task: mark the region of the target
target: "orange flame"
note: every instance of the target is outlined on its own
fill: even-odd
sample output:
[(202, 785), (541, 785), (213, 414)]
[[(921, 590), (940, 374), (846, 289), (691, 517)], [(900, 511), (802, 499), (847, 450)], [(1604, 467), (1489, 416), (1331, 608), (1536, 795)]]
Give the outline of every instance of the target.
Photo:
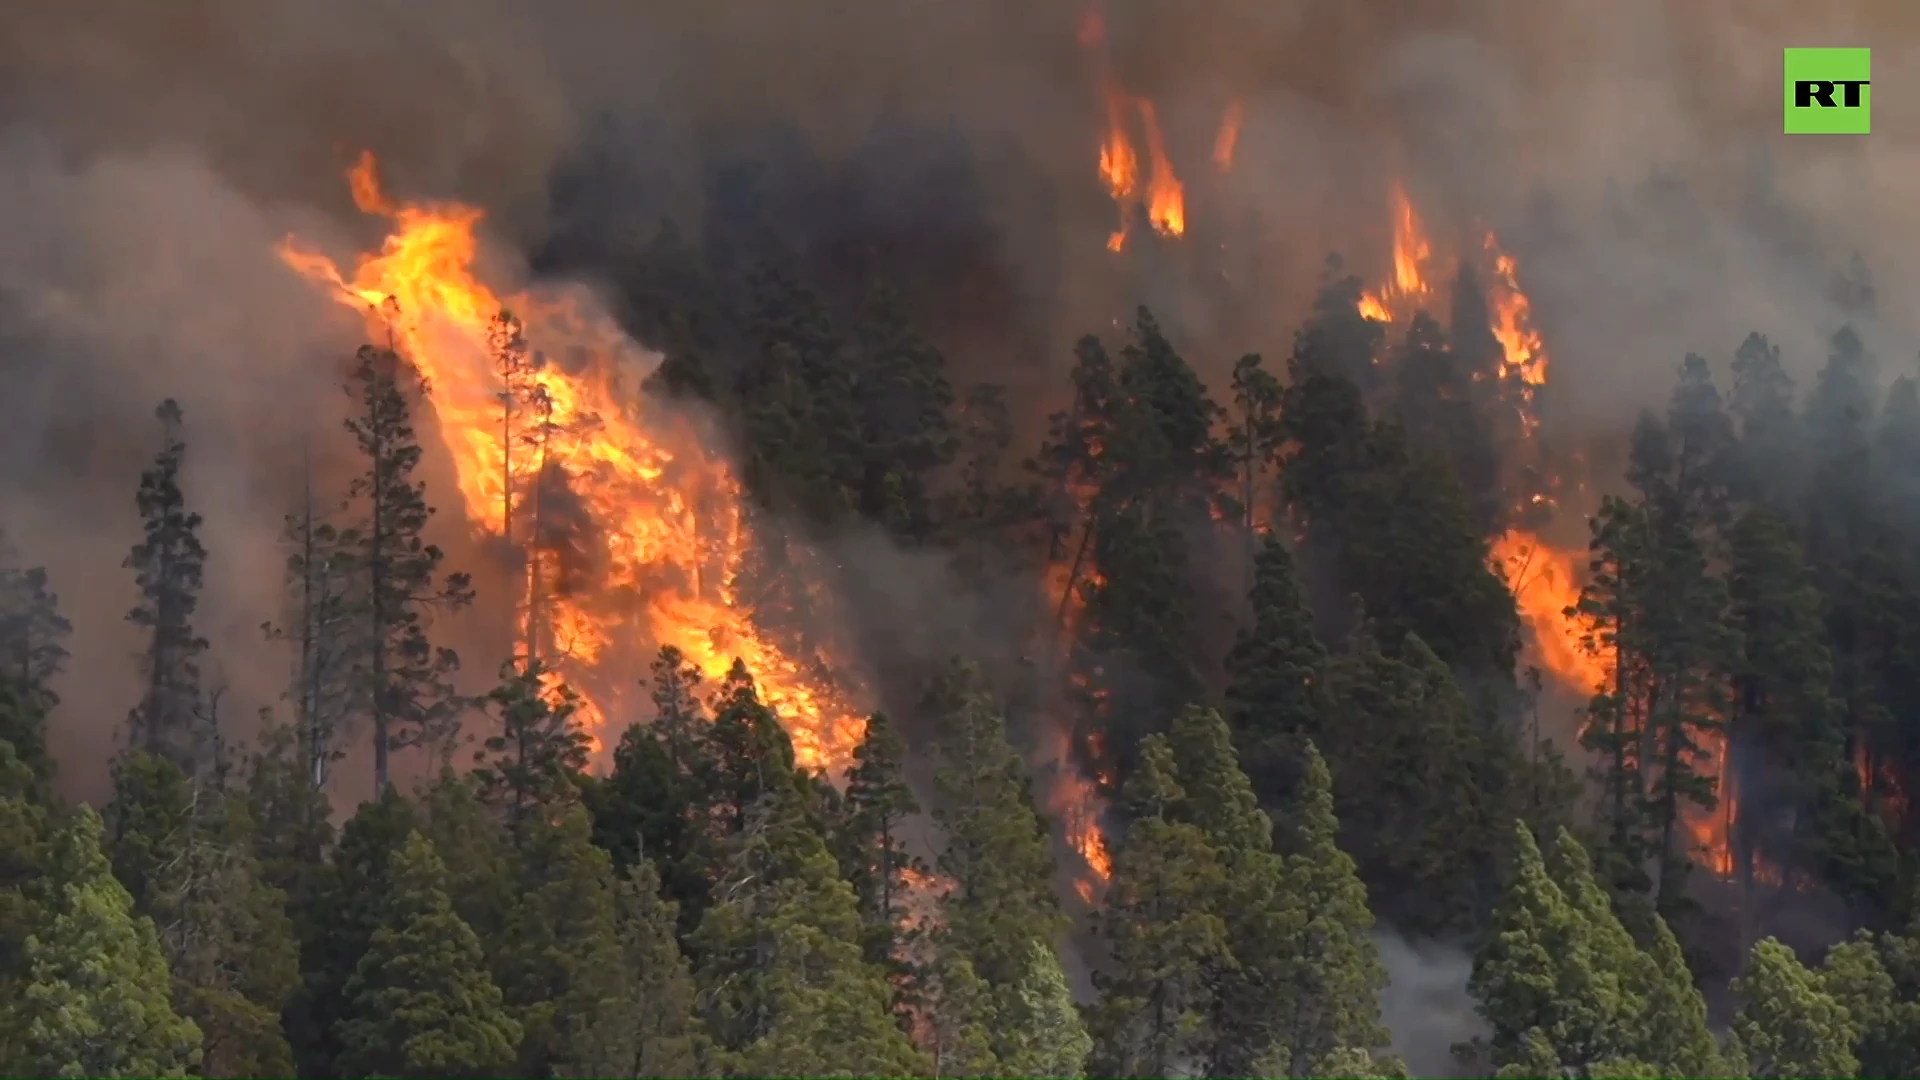
[(1244, 119), (1244, 102), (1236, 98), (1229, 103), (1216, 136), (1213, 151), (1213, 161), (1217, 170), (1223, 173), (1230, 172)]
[(1612, 678), (1613, 661), (1610, 654), (1594, 655), (1583, 647), (1577, 626), (1564, 612), (1579, 601), (1582, 577), (1579, 552), (1553, 548), (1525, 529), (1510, 529), (1491, 543), (1492, 560), (1509, 585), (1544, 670), (1559, 683), (1582, 693), (1593, 693)]
[[(566, 363), (538, 363), (529, 377), (550, 404), (552, 424), (565, 433), (547, 466), (559, 470), (594, 522), (596, 582), (591, 587), (541, 590), (552, 666), (573, 681), (611, 687), (630, 685), (654, 645), (675, 645), (712, 680), (723, 679), (736, 656), (749, 667), (762, 695), (786, 723), (800, 761), (810, 767), (842, 770), (864, 732), (863, 714), (841, 699), (807, 666), (766, 640), (734, 592), (734, 581), (749, 547), (749, 529), (739, 484), (727, 462), (708, 448), (689, 416), (646, 414), (634, 388), (658, 359), (642, 351), (608, 316), (580, 302), (522, 294), (504, 298), (472, 275), (482, 210), (457, 204), (394, 204), (381, 191), (372, 154), (364, 154), (348, 176), (356, 206), (393, 223), (379, 253), (360, 257), (349, 279), (328, 259), (285, 240), (278, 252), (289, 267), (334, 291), (341, 303), (365, 314), (377, 339), (389, 338), (426, 380), (434, 421), (453, 465), (466, 520), (476, 533), (499, 537), (506, 526), (501, 511), (516, 483), (533, 483), (525, 468), (513, 469), (501, 437), (503, 386), (489, 354), (489, 323), (507, 308), (521, 317), (529, 344)], [(583, 727), (604, 729), (606, 709), (589, 699), (581, 711)], [(523, 633), (532, 606), (522, 596)]]
[(1149, 218), (1154, 228), (1164, 236), (1181, 236), (1185, 232), (1184, 190), (1166, 153), (1155, 107), (1151, 101), (1143, 98), (1137, 103), (1144, 126), (1150, 161), (1148, 196)]
[(1108, 248), (1116, 252), (1123, 250), (1132, 212), (1133, 201), (1138, 189), (1138, 158), (1125, 127), (1126, 96), (1117, 88), (1110, 86), (1107, 91), (1107, 133), (1100, 150), (1100, 172), (1111, 196), (1121, 210), (1120, 228), (1109, 237)]
[(1432, 291), (1425, 272), (1432, 255), (1431, 244), (1402, 185), (1396, 182), (1390, 190), (1394, 226), (1393, 249), (1393, 280), (1380, 289), (1363, 293), (1359, 306), (1362, 315), (1375, 321), (1396, 323), (1409, 316), (1430, 298)]

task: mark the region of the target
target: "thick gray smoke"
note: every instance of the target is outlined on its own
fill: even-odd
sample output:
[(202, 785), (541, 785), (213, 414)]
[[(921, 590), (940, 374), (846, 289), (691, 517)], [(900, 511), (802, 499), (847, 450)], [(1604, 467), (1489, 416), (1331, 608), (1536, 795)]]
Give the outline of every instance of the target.
[[(983, 183), (1013, 271), (1045, 312), (1064, 368), (1068, 341), (1142, 298), (1179, 312), (1214, 285), (1189, 274), (1128, 279), (1103, 247), (1115, 215), (1093, 175), (1104, 74), (1154, 99), (1187, 190), (1191, 231), (1226, 246), (1229, 266), (1261, 266), (1251, 328), (1183, 318), (1184, 346), (1217, 388), (1240, 351), (1282, 355), (1329, 249), (1373, 279), (1388, 266), (1387, 184), (1404, 181), (1443, 251), (1460, 251), (1483, 222), (1515, 253), (1550, 346), (1560, 429), (1604, 438), (1665, 389), (1686, 351), (1724, 360), (1750, 328), (1774, 334), (1796, 376), (1809, 377), (1837, 320), (1824, 285), (1856, 250), (1888, 298), (1915, 292), (1920, 209), (1908, 195), (1920, 170), (1920, 96), (1904, 77), (1920, 51), (1920, 9), (1901, 0), (1792, 4), (1763, 0), (1569, 0), (1545, 5), (1486, 0), (1109, 2), (1103, 54), (1075, 41), (1086, 12), (1074, 2), (877, 0), (639, 5), (610, 0), (184, 0), (0, 7), (0, 368), (12, 408), (0, 436), (0, 524), (29, 561), (47, 564), (77, 631), (54, 742), (75, 792), (99, 792), (110, 733), (133, 700), (132, 582), (117, 566), (134, 536), (133, 483), (153, 447), (155, 402), (180, 398), (192, 433), (190, 496), (206, 516), (212, 568), (202, 618), (240, 713), (272, 702), (285, 665), (257, 628), (279, 614), (279, 532), (288, 478), (310, 433), (337, 435), (338, 372), (360, 329), (275, 259), (272, 245), (290, 230), (345, 253), (379, 238), (346, 202), (340, 171), (365, 146), (402, 194), (467, 199), (490, 209), (490, 236), (511, 258), (546, 232), (551, 169), (590, 133), (645, 118), (644, 135), (603, 147), (637, 180), (623, 200), (694, 219), (701, 162), (740, 131), (770, 120), (796, 122), (827, 157), (848, 149), (884, 117), (952, 127), (982, 151)], [(1781, 47), (1857, 44), (1875, 49), (1874, 134), (1864, 138), (1783, 138), (1779, 133)], [(1455, 964), (1390, 947), (1397, 1031), (1421, 1070), (1432, 1046), (1460, 1037), (1452, 998), (1424, 989), (1457, 985)], [(1232, 173), (1212, 175), (1207, 154), (1227, 101), (1239, 98), (1247, 119)], [(1918, 328), (1894, 305), (1873, 331), (1880, 354), (1903, 364)], [(944, 588), (897, 558), (878, 590), (908, 601)], [(1018, 159), (1058, 189), (1049, 200), (1003, 181), (991, 162)], [(1051, 394), (1058, 370), (1007, 371), (961, 353), (998, 377)], [(954, 647), (943, 623), (915, 621), (929, 651)]]

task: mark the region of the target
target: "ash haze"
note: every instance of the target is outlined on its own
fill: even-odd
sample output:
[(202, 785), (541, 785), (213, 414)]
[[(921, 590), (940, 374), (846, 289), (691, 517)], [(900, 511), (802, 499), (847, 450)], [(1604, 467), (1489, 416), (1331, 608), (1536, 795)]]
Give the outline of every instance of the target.
[[(1770, 333), (1804, 385), (1840, 320), (1827, 283), (1858, 252), (1885, 296), (1920, 290), (1920, 81), (1920, 7), (1898, 0), (1787, 4), (1766, 0), (1572, 0), (1527, 5), (1491, 0), (1108, 2), (1102, 51), (1081, 47), (1082, 6), (1031, 0), (841, 0), (640, 5), (609, 0), (182, 0), (0, 6), (0, 357), (21, 421), (0, 432), (0, 526), (29, 563), (46, 564), (76, 633), (52, 739), (74, 795), (100, 796), (110, 743), (135, 696), (132, 577), (115, 569), (135, 536), (134, 481), (153, 449), (155, 402), (178, 397), (190, 424), (189, 497), (207, 518), (210, 577), (199, 620), (241, 716), (274, 702), (287, 662), (258, 632), (279, 614), (281, 496), (310, 441), (337, 438), (340, 365), (362, 331), (274, 256), (275, 242), (294, 232), (344, 258), (379, 241), (379, 225), (354, 212), (340, 175), (362, 147), (377, 153), (390, 187), (406, 198), (457, 198), (489, 209), (490, 257), (513, 279), (550, 238), (646, 228), (663, 215), (697, 221), (701, 170), (763, 125), (793, 123), (822, 158), (852, 153), (880, 123), (956, 130), (973, 149), (996, 233), (993, 266), (1030, 332), (953, 344), (962, 377), (1006, 381), (1036, 434), (1078, 336), (1149, 301), (1217, 392), (1240, 352), (1283, 356), (1330, 250), (1371, 281), (1385, 272), (1391, 244), (1387, 189), (1404, 182), (1442, 251), (1454, 252), (1484, 223), (1516, 257), (1552, 355), (1555, 429), (1577, 439), (1621, 440), (1637, 409), (1664, 399), (1681, 356), (1699, 351), (1720, 367), (1749, 329)], [(1103, 245), (1115, 214), (1094, 172), (1106, 76), (1154, 100), (1183, 180), (1193, 241), (1215, 242), (1241, 308), (1229, 317), (1212, 301), (1216, 280), (1175, 245), (1155, 273), (1122, 271)], [(1779, 50), (1809, 44), (1875, 49), (1874, 134), (1861, 138), (1782, 138)], [(881, 609), (940, 608), (893, 648), (938, 654), (990, 617), (937, 603), (953, 587), (920, 560), (858, 535), (843, 546), (872, 564)], [(941, 173), (905, 160), (871, 195), (909, 216), (937, 206)], [(1460, 965), (1390, 949), (1410, 1011), (1434, 1012), (1430, 983)], [(1897, 305), (1866, 330), (1878, 354), (1904, 371), (1920, 327)], [(1229, 174), (1207, 167), (1220, 116), (1238, 98), (1246, 120)], [(554, 197), (554, 176), (586, 159), (601, 163), (567, 200)], [(445, 519), (455, 511), (442, 466), (430, 479)], [(1428, 1018), (1409, 1037), (1438, 1045)]]

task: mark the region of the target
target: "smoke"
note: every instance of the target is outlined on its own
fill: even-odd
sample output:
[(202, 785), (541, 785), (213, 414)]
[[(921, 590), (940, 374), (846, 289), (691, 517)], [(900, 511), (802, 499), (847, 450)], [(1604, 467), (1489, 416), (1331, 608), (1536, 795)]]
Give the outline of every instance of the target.
[(1406, 1062), (1412, 1076), (1429, 1077), (1465, 1076), (1453, 1052), (1454, 1046), (1486, 1033), (1467, 986), (1473, 959), (1457, 946), (1428, 942), (1410, 942), (1389, 927), (1382, 926), (1373, 936), (1390, 981), (1381, 998), (1383, 1017), (1392, 1036), (1392, 1050)]

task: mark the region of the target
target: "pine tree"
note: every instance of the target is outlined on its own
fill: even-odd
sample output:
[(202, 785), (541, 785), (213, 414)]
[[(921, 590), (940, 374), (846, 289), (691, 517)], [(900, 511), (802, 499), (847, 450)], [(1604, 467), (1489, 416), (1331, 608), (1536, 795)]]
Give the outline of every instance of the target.
[(672, 902), (662, 897), (659, 873), (650, 861), (642, 859), (617, 884), (615, 893), (619, 961), (596, 1009), (579, 1021), (570, 1062), (555, 1075), (588, 1078), (620, 1077), (645, 1080), (700, 1076), (707, 1043), (695, 1010), (697, 989), (674, 932), (679, 917)]
[(425, 483), (412, 478), (422, 453), (411, 422), (410, 406), (402, 384), (403, 363), (394, 352), (369, 346), (361, 348), (349, 391), (361, 412), (345, 422), (366, 461), (366, 471), (355, 479), (350, 490), (360, 521), (343, 539), (352, 555), (365, 608), (363, 615), (366, 643), (357, 673), (365, 688), (371, 715), (376, 790), (384, 790), (390, 784), (388, 758), (392, 748), (427, 744), (450, 750), (460, 704), (448, 679), (459, 667), (454, 651), (430, 643), (426, 631), (428, 613), (465, 607), (474, 597), (466, 574), (442, 574), (443, 551), (422, 538), (434, 510), (425, 500)]
[(417, 808), (421, 819), (417, 827), (430, 842), (444, 870), (448, 893), (456, 914), (474, 931), (491, 960), (499, 957), (517, 932), (512, 920), (530, 887), (515, 875), (519, 851), (514, 838), (500, 827), (499, 815), (482, 800), (478, 777), (445, 769), (419, 793)]
[(115, 833), (111, 854), (116, 876), (129, 891), (135, 913), (154, 920), (172, 976), (175, 1009), (202, 1031), (205, 1049), (204, 1076), (240, 1076), (288, 1072), (293, 1064), (279, 1015), (298, 984), (298, 951), (283, 892), (264, 880), (253, 846), (254, 826), (240, 792), (229, 794), (188, 778), (170, 760), (135, 751), (115, 766), (115, 797), (109, 809)]
[(1779, 348), (1762, 335), (1753, 332), (1741, 343), (1732, 362), (1733, 381), (1729, 397), (1729, 410), (1737, 422), (1738, 440), (1729, 452), (1726, 478), (1733, 498), (1744, 503), (1779, 508), (1788, 505), (1800, 490), (1800, 420), (1794, 409), (1795, 387), (1784, 369)]
[(1664, 919), (1654, 915), (1654, 941), (1649, 953), (1654, 979), (1646, 993), (1645, 1029), (1649, 1038), (1637, 1056), (1670, 1075), (1732, 1077), (1738, 1074), (1737, 1064), (1724, 1054), (1708, 1026), (1707, 1007), (1678, 941)]
[(377, 800), (363, 805), (344, 826), (309, 906), (300, 913), (302, 988), (288, 1012), (287, 1029), (300, 1075), (347, 1079), (356, 1075), (347, 1066), (339, 1028), (351, 1005), (345, 989), (383, 917), (382, 900), (391, 890), (393, 863), (402, 845), (421, 823), (417, 808), (390, 787)]
[(1551, 878), (1529, 829), (1517, 824), (1513, 881), (1495, 909), (1490, 935), (1476, 955), (1469, 986), (1490, 1029), (1489, 1050), (1502, 1075), (1543, 1076), (1559, 1068), (1578, 1069), (1627, 1056), (1633, 1047), (1631, 1033), (1617, 1029), (1619, 1017), (1638, 1015), (1638, 1008), (1627, 1008), (1616, 976), (1597, 965), (1589, 924)]
[(8, 1067), (24, 1075), (125, 1078), (184, 1077), (201, 1061), (201, 1032), (174, 1012), (165, 958), (151, 920), (133, 915), (127, 891), (114, 879), (100, 845), (102, 828), (99, 817), (86, 807), (55, 837), (49, 870), (54, 900), (26, 944), (27, 978), (18, 997), (8, 1002), (9, 1026), (21, 1032), (22, 1059)]
[(1095, 977), (1102, 996), (1090, 1019), (1095, 1041), (1095, 1073), (1104, 1077), (1172, 1077), (1181, 1063), (1195, 1059), (1211, 1041), (1212, 988), (1209, 977), (1216, 968), (1231, 962), (1227, 928), (1212, 902), (1226, 885), (1219, 853), (1200, 828), (1175, 819), (1187, 797), (1180, 787), (1173, 754), (1163, 736), (1148, 736), (1124, 792), (1134, 819), (1115, 857), (1114, 871), (1099, 927), (1111, 950), (1112, 966)]
[(1859, 1061), (1857, 1076), (1875, 1077), (1907, 1075), (1920, 1043), (1920, 1006), (1902, 980), (1896, 980), (1882, 955), (1894, 961), (1895, 968), (1912, 955), (1911, 942), (1898, 935), (1877, 935), (1860, 930), (1853, 939), (1830, 947), (1819, 969), (1821, 984), (1844, 1010), (1858, 1034), (1854, 1048)]
[(144, 679), (141, 698), (128, 720), (131, 745), (152, 754), (170, 757), (190, 773), (200, 770), (203, 745), (199, 659), (208, 646), (192, 623), (202, 586), (206, 551), (199, 538), (201, 516), (189, 510), (180, 483), (187, 445), (181, 439), (182, 414), (179, 405), (169, 398), (155, 410), (162, 429), (161, 449), (141, 478), (137, 500), (144, 536), (131, 550), (123, 566), (134, 571), (142, 598), (126, 618), (148, 634), (141, 664)]
[(1259, 779), (1263, 800), (1274, 803), (1283, 795), (1286, 776), (1283, 766), (1296, 757), (1298, 740), (1320, 738), (1327, 713), (1324, 699), (1326, 652), (1314, 630), (1313, 620), (1287, 547), (1277, 534), (1268, 534), (1255, 560), (1255, 579), (1249, 599), (1252, 620), (1241, 629), (1227, 658), (1226, 714), (1248, 772)]
[(1843, 790), (1848, 779), (1846, 733), (1831, 693), (1834, 676), (1822, 598), (1809, 576), (1802, 553), (1782, 520), (1763, 508), (1743, 513), (1728, 535), (1730, 619), (1741, 635), (1742, 649), (1732, 689), (1728, 774), (1737, 782), (1742, 811), (1729, 825), (1733, 869), (1743, 888), (1752, 889), (1758, 859), (1785, 870), (1816, 871), (1856, 895), (1875, 895), (1890, 884), (1894, 854), (1882, 829), (1879, 843), (1849, 851), (1851, 840), (1867, 839), (1850, 826)]
[(868, 519), (884, 523), (898, 535), (924, 539), (932, 527), (931, 474), (953, 459), (956, 448), (948, 411), (955, 400), (941, 353), (911, 328), (899, 293), (883, 286), (872, 290), (858, 333), (852, 393), (859, 416), (859, 441), (862, 457), (859, 510)]
[(1526, 764), (1506, 735), (1481, 721), (1447, 666), (1416, 636), (1405, 637), (1396, 657), (1385, 652), (1364, 624), (1344, 655), (1329, 665), (1326, 678), (1329, 709), (1324, 752), (1338, 783), (1336, 803), (1348, 850), (1379, 900), (1382, 915), (1407, 929), (1434, 931), (1472, 926), (1482, 913), (1481, 889), (1507, 845), (1498, 823), (1521, 815)]
[(332, 845), (334, 833), (330, 820), (331, 806), (324, 792), (312, 785), (312, 762), (300, 732), (286, 724), (270, 724), (261, 732), (260, 745), (247, 762), (242, 788), (248, 812), (254, 824), (252, 842), (261, 880), (285, 892), (294, 910), (302, 910), (314, 900), (325, 877), (324, 855)]
[[(45, 889), (50, 851), (47, 792), (36, 772), (18, 757), (11, 741), (0, 736), (0, 1003), (18, 1000), (29, 974), (26, 956), (27, 938), (45, 918)], [(20, 1060), (19, 1035), (5, 1006), (0, 1004), (0, 1069)]]
[(1428, 313), (1416, 313), (1391, 363), (1395, 378), (1394, 410), (1412, 444), (1446, 459), (1466, 496), (1473, 516), (1483, 533), (1492, 533), (1507, 508), (1499, 458), (1491, 433), (1482, 415), (1474, 380), (1476, 375), (1449, 345), (1446, 331)]
[(1052, 888), (1054, 865), (1048, 831), (1030, 798), (1024, 764), (1008, 742), (1004, 718), (976, 668), (955, 660), (930, 693), (925, 709), (947, 735), (938, 748), (936, 823), (943, 827), (948, 842), (938, 861), (938, 868), (955, 886), (942, 900), (941, 915), (957, 949), (970, 960), (978, 974), (997, 990), (1018, 981), (1029, 971), (1031, 942), (1051, 942), (1067, 923)]
[(845, 874), (854, 887), (862, 915), (868, 960), (890, 967), (904, 958), (906, 944), (902, 927), (907, 917), (908, 873), (923, 869), (905, 847), (905, 825), (921, 810), (905, 778), (906, 742), (885, 714), (874, 714), (869, 720), (862, 743), (852, 752), (855, 764), (848, 774), (845, 801), (845, 819), (837, 834), (844, 852), (842, 862)]
[[(1281, 955), (1267, 957), (1256, 969), (1278, 976), (1285, 989), (1275, 996), (1286, 1003), (1282, 1021), (1272, 1031), (1268, 1046), (1285, 1048), (1297, 1073), (1326, 1066), (1337, 1052), (1383, 1048), (1388, 1038), (1381, 1021), (1379, 995), (1386, 985), (1386, 974), (1371, 936), (1373, 917), (1353, 860), (1340, 849), (1332, 776), (1316, 748), (1308, 744), (1301, 786), (1283, 822), (1287, 866), (1276, 908), (1277, 928), (1291, 926), (1293, 937)], [(1275, 950), (1275, 941), (1252, 941), (1249, 935), (1240, 949), (1244, 967), (1256, 948)]]
[(340, 1024), (341, 1071), (346, 1076), (427, 1077), (482, 1074), (511, 1067), (522, 1030), (502, 1005), (501, 993), (488, 974), (478, 938), (454, 912), (446, 892), (444, 870), (429, 841), (417, 831), (411, 834), (391, 862), (391, 884), (382, 899), (367, 950), (360, 958), (344, 990), (349, 1009)]
[(62, 671), (69, 656), (65, 643), (73, 627), (60, 611), (58, 597), (52, 592), (45, 568), (11, 566), (16, 554), (0, 534), (0, 678), (12, 683), (28, 704), (44, 713), (59, 703), (51, 685)]
[(738, 658), (707, 704), (713, 719), (704, 737), (709, 783), (705, 819), (712, 823), (715, 844), (723, 844), (744, 828), (749, 809), (766, 797), (801, 790), (804, 774), (799, 771), (791, 741), (774, 712), (760, 697), (755, 681), (743, 663)]
[(549, 669), (536, 657), (503, 666), (500, 683), (488, 697), (500, 714), (501, 732), (488, 736), (475, 756), (480, 799), (504, 812), (511, 832), (518, 838), (529, 815), (546, 809), (572, 790), (573, 778), (587, 769), (589, 738), (574, 718), (579, 706), (579, 696), (563, 683), (548, 686)]
[(723, 1053), (723, 1074), (743, 1077), (785, 1075), (798, 1077), (919, 1075), (925, 1064), (894, 1020), (892, 994), (882, 971), (862, 956), (857, 904), (820, 834), (808, 819), (802, 796), (792, 788), (771, 792), (755, 805), (735, 840), (715, 891), (717, 899), (703, 917), (694, 944), (709, 1026)]
[(1307, 525), (1303, 557), (1312, 566), (1330, 569), (1340, 588), (1360, 597), (1368, 617), (1378, 622), (1381, 642), (1397, 643), (1414, 632), (1448, 665), (1478, 675), (1510, 679), (1519, 647), (1519, 623), (1510, 591), (1488, 562), (1488, 542), (1462, 489), (1442, 458), (1413, 448), (1399, 425), (1370, 421), (1358, 386), (1317, 366), (1309, 357), (1295, 356), (1281, 412), (1290, 449), (1281, 473), (1283, 497)]
[(517, 1075), (543, 1078), (585, 1058), (590, 1046), (584, 1041), (600, 1010), (615, 1007), (612, 997), (620, 988), (622, 955), (614, 872), (608, 855), (591, 844), (591, 822), (583, 806), (545, 806), (525, 822), (508, 872), (515, 899), (506, 917), (507, 929), (488, 957), (508, 1009), (523, 1030)]
[(1007, 1075), (1048, 1080), (1083, 1080), (1093, 1044), (1056, 952), (1050, 944), (1034, 939), (1029, 945), (1027, 965), (1021, 977), (1000, 990), (995, 1010), (998, 1054)]
[(352, 550), (345, 545), (340, 528), (318, 504), (313, 488), (313, 463), (303, 459), (301, 507), (286, 519), (283, 540), (287, 550), (288, 626), (265, 625), (268, 638), (291, 646), (295, 655), (288, 695), (293, 711), (296, 736), (311, 785), (317, 792), (325, 789), (332, 767), (343, 757), (347, 723), (366, 705), (354, 678), (358, 649), (364, 644), (357, 632)]
[(1859, 1075), (1853, 1045), (1858, 1033), (1847, 1012), (1824, 987), (1819, 976), (1802, 965), (1790, 949), (1771, 937), (1754, 945), (1745, 974), (1733, 982), (1733, 990), (1744, 999), (1731, 1027), (1732, 1036), (1747, 1059), (1751, 1077), (1755, 1080), (1782, 1078), (1845, 1078)]
[(702, 675), (677, 649), (664, 646), (653, 663), (650, 693), (656, 712), (650, 723), (632, 725), (621, 737), (613, 753), (613, 770), (604, 780), (582, 779), (583, 795), (594, 817), (595, 843), (612, 854), (616, 868), (623, 872), (645, 858), (658, 866), (667, 894), (679, 907), (682, 932), (692, 932), (706, 906), (717, 837), (707, 811), (716, 804), (714, 745), (709, 739), (711, 720), (700, 694)]
[(1246, 533), (1249, 550), (1253, 550), (1259, 522), (1258, 491), (1265, 472), (1281, 448), (1280, 406), (1283, 390), (1277, 378), (1265, 368), (1263, 358), (1258, 353), (1243, 355), (1236, 363), (1232, 373), (1233, 419), (1227, 433), (1226, 446), (1238, 475), (1241, 524)]
[(919, 1041), (933, 1063), (933, 1075), (958, 1080), (981, 1080), (1008, 1075), (993, 1048), (995, 1020), (991, 990), (963, 954), (936, 942), (928, 967), (919, 981)]

